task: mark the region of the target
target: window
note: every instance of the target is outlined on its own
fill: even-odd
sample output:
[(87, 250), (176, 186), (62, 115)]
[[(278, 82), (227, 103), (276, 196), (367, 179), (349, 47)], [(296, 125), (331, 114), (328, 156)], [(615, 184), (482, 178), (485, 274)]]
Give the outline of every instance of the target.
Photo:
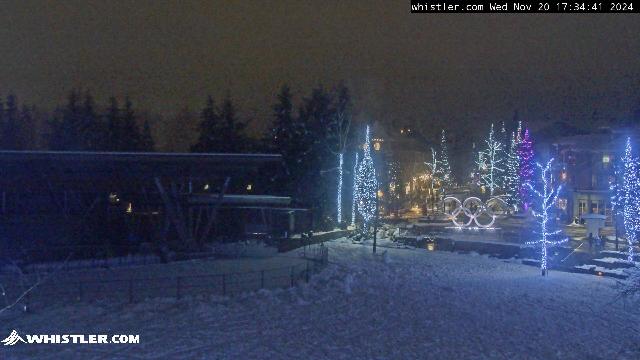
[(604, 154), (606, 155), (603, 155), (602, 160), (603, 164), (605, 164), (605, 165), (609, 163), (610, 163), (610, 156), (608, 154)]
[(375, 142), (373, 146), (375, 151), (380, 151), (381, 147), (381, 143), (379, 142)]
[(585, 213), (586, 213), (587, 205), (587, 204), (586, 200), (579, 200), (579, 204), (578, 215), (579, 216)]

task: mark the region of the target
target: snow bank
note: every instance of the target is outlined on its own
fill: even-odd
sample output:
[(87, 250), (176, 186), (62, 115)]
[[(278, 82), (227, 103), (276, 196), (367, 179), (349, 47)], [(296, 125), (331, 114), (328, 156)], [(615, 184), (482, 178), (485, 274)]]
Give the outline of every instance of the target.
[(639, 328), (640, 314), (637, 306), (625, 306), (616, 299), (615, 279), (586, 275), (551, 271), (548, 277), (541, 277), (537, 268), (488, 258), (444, 252), (386, 248), (386, 255), (372, 256), (371, 247), (352, 244), (347, 240), (330, 242), (330, 265), (308, 283), (295, 288), (251, 293), (232, 298), (210, 297), (193, 297), (181, 300), (157, 299), (134, 305), (95, 304), (57, 307), (39, 313), (1, 320), (0, 336), (16, 329), (23, 333), (140, 333), (141, 345), (64, 346), (17, 346), (0, 348), (0, 358), (42, 358), (55, 353), (55, 358), (123, 358), (266, 359), (543, 359), (640, 359)]

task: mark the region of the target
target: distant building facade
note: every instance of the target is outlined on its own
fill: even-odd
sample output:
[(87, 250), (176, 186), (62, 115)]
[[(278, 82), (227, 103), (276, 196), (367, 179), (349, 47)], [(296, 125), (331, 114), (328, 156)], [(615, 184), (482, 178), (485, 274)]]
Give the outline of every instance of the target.
[(583, 135), (578, 135), (560, 138), (553, 143), (552, 153), (556, 160), (554, 165), (557, 172), (557, 179), (564, 185), (563, 190), (558, 199), (558, 204), (563, 218), (566, 222), (579, 221), (582, 215), (591, 213), (605, 215), (607, 225), (612, 225), (613, 221), (612, 207), (610, 186), (615, 180), (614, 164), (619, 160), (624, 150), (623, 145), (628, 132), (618, 132), (603, 128), (600, 132)]
[(395, 213), (401, 209), (413, 208), (427, 211), (430, 202), (436, 203), (441, 184), (433, 180), (430, 169), (426, 162), (431, 160), (430, 144), (409, 126), (397, 128), (386, 127), (380, 123), (375, 123), (372, 130), (372, 152), (378, 173), (378, 178), (380, 185), (379, 197), (381, 206), (384, 212), (388, 214)]

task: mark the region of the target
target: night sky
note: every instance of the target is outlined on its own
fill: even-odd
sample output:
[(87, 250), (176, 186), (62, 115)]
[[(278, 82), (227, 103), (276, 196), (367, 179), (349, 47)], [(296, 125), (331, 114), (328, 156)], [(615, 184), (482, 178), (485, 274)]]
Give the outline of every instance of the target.
[(504, 15), (410, 14), (408, 1), (226, 1), (210, 2), (138, 1), (15, 1), (3, 3), (0, 19), (0, 95), (12, 91), (26, 102), (53, 109), (73, 86), (91, 90), (99, 102), (105, 103), (109, 95), (130, 95), (138, 108), (169, 115), (185, 104), (195, 110), (201, 107), (208, 92), (219, 98), (229, 94), (237, 102), (243, 116), (256, 118), (255, 123), (263, 124), (281, 84), (289, 83), (296, 94), (303, 95), (319, 82), (330, 86), (344, 79), (352, 90), (358, 115), (362, 119), (451, 126), (459, 119), (490, 121), (508, 120), (518, 108), (522, 118), (531, 122), (546, 119), (581, 119), (597, 110), (600, 117), (627, 117), (640, 100), (640, 19), (637, 14), (623, 15)]

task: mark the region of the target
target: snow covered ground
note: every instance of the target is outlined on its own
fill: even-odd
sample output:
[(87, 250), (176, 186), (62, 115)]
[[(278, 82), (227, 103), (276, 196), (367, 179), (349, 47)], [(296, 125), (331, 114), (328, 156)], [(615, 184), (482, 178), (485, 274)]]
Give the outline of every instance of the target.
[(37, 313), (0, 319), (0, 338), (4, 338), (13, 328), (22, 334), (58, 333), (81, 334), (140, 334), (140, 345), (20, 345), (0, 347), (0, 358), (80, 359), (183, 359), (556, 359), (640, 359), (640, 311), (638, 305), (616, 300), (615, 281), (607, 278), (552, 271), (547, 278), (542, 278), (537, 268), (471, 254), (467, 255), (411, 249), (380, 248), (386, 255), (372, 256), (370, 247), (352, 244), (344, 238), (330, 243), (330, 266), (309, 282), (293, 289), (261, 291), (232, 298), (219, 297), (151, 300), (136, 304), (93, 303), (50, 307)]

